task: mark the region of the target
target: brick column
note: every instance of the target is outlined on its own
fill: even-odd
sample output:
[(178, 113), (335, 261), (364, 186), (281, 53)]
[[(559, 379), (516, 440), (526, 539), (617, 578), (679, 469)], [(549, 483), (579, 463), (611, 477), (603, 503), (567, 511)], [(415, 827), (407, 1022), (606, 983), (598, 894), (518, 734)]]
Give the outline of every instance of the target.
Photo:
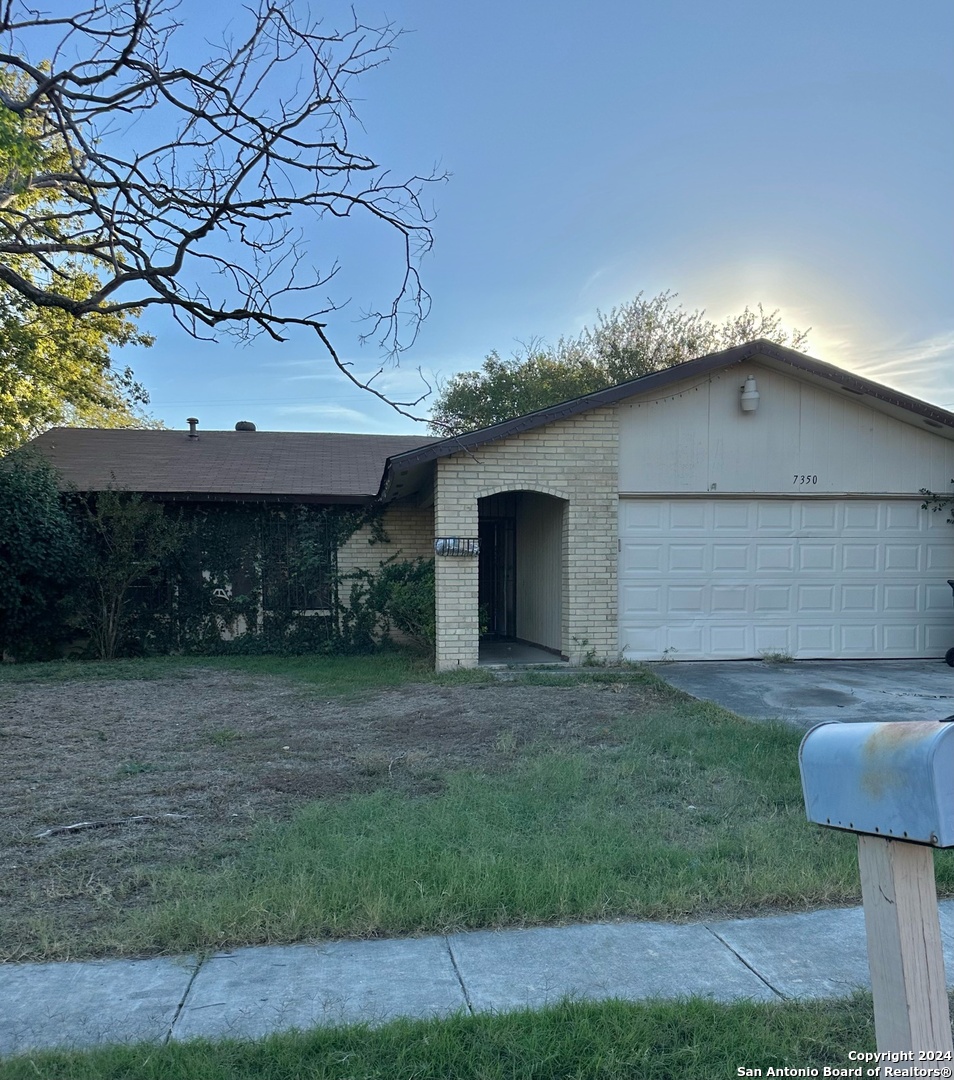
[[(440, 671), (476, 667), (478, 663), (479, 618), (478, 613), (478, 558), (471, 556), (435, 556), (436, 630), (436, 669)], [(457, 537), (470, 538), (478, 536), (477, 499), (453, 469), (448, 469), (446, 460), (438, 460), (435, 493), (435, 537)]]

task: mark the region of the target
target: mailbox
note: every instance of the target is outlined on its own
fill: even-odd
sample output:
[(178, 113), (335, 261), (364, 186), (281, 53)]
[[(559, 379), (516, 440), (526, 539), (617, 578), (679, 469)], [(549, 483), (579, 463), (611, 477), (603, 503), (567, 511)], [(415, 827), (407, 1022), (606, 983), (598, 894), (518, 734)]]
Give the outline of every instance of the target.
[(954, 723), (932, 721), (848, 723), (830, 721), (815, 726), (805, 735), (798, 752), (807, 817), (811, 822), (840, 829), (940, 847), (954, 847)]

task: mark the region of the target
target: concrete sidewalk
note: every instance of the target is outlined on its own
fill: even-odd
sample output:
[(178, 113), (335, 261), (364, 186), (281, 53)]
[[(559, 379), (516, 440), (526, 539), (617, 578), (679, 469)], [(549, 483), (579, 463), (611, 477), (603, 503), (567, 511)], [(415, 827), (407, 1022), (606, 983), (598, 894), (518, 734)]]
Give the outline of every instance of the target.
[[(108, 1043), (230, 1037), (258, 1038), (272, 1032), (323, 1025), (541, 1007), (567, 997), (596, 1000), (612, 997), (633, 1000), (701, 995), (724, 1001), (835, 998), (869, 985), (863, 912), (860, 907), (737, 920), (684, 924), (624, 922), (414, 938), (246, 948), (208, 957), (0, 965), (0, 1054), (5, 1056), (42, 1048), (88, 1047)], [(954, 975), (954, 900), (940, 903), (946, 970)]]

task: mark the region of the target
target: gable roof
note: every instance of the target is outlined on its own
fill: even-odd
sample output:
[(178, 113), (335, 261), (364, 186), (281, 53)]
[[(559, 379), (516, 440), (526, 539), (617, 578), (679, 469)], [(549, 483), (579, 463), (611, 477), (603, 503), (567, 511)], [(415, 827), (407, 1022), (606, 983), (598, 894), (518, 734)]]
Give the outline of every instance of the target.
[(954, 439), (954, 413), (765, 339), (758, 340), (710, 354), (494, 425), (460, 435), (431, 442), (390, 457), (382, 479), (379, 498), (395, 497), (395, 474), (412, 474), (431, 461), (463, 451), (473, 451), (482, 446), (594, 409), (617, 403), (634, 396), (663, 389), (681, 380), (707, 374), (746, 361), (757, 360), (781, 371), (797, 372), (805, 378), (856, 397), (865, 397), (871, 406), (909, 421), (917, 420), (938, 433)]
[(81, 491), (100, 491), (112, 486), (170, 499), (195, 500), (246, 500), (360, 503), (373, 501), (387, 458), (433, 441), (432, 437), (292, 432), (200, 431), (197, 438), (176, 430), (53, 428), (27, 445), (47, 458), (67, 484)]
[(188, 432), (167, 430), (55, 428), (32, 440), (27, 447), (41, 453), (55, 466), (65, 483), (81, 491), (103, 490), (112, 486), (177, 500), (240, 500), (362, 504), (409, 495), (421, 486), (431, 462), (595, 409), (748, 361), (755, 361), (845, 394), (865, 398), (869, 406), (954, 440), (954, 414), (786, 347), (761, 339), (717, 352), (501, 423), (451, 438), (412, 436), (293, 432), (202, 431), (194, 438)]

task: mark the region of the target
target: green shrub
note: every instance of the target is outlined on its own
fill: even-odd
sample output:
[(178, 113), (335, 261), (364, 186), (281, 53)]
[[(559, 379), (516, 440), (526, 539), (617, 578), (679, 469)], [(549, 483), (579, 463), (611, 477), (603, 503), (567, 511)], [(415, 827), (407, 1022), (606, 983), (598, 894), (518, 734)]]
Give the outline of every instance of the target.
[(6, 456), (0, 466), (0, 650), (19, 660), (46, 659), (56, 654), (58, 646), (70, 636), (68, 627), (80, 565), (80, 537), (75, 520), (70, 514), (58, 489), (56, 475), (52, 467), (42, 459), (21, 452)]
[(405, 561), (390, 563), (383, 567), (380, 576), (382, 580), (382, 609), (391, 626), (400, 631), (416, 643), (433, 650), (436, 638), (435, 592), (435, 559), (419, 559), (415, 561)]

